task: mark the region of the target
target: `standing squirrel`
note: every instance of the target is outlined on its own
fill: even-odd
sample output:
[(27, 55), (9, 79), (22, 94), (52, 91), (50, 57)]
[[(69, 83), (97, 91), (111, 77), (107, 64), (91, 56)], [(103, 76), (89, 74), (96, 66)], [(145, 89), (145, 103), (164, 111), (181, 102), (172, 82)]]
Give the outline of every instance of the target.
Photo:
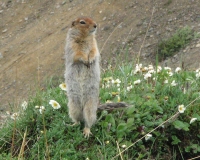
[(68, 32), (66, 40), (67, 42), (65, 47), (66, 65), (65, 78), (65, 82), (67, 86), (67, 93), (68, 101), (69, 115), (75, 125), (81, 121), (84, 121), (85, 125), (83, 132), (84, 136), (88, 138), (91, 133), (90, 130), (91, 126), (95, 123), (96, 119), (96, 113), (99, 100), (98, 98), (99, 96), (100, 71), (99, 61), (100, 56), (95, 37), (95, 34), (97, 29), (97, 25), (92, 19), (85, 17), (81, 17), (73, 21), (71, 27)]
[(95, 37), (95, 35), (97, 28), (97, 24), (91, 19), (87, 17), (81, 17), (73, 21), (71, 27), (68, 32), (66, 40), (67, 42), (65, 48), (66, 69), (65, 74), (65, 82), (67, 86), (67, 93), (68, 101), (69, 115), (72, 120), (77, 125), (80, 121), (84, 121), (85, 125), (83, 132), (85, 137), (89, 137), (91, 133), (90, 130), (91, 126), (95, 123), (96, 119), (96, 113), (97, 109), (101, 111), (102, 110), (111, 110), (114, 108), (118, 108), (127, 107), (126, 103), (108, 103), (98, 106), (99, 102), (99, 95), (100, 73), (100, 55)]

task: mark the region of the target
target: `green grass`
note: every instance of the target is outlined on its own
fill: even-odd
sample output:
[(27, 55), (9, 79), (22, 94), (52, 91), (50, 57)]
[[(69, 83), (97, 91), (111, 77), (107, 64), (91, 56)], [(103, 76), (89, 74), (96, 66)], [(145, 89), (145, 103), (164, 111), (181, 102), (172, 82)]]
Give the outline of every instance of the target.
[(176, 33), (174, 34), (169, 38), (160, 42), (158, 45), (158, 54), (159, 60), (162, 60), (172, 56), (181, 49), (183, 48), (194, 39), (200, 36), (189, 27), (183, 27), (185, 28), (178, 29)]
[[(115, 68), (108, 68), (102, 75), (102, 80), (100, 90), (100, 100), (102, 104), (108, 101), (116, 102), (120, 100), (130, 104), (129, 108), (109, 111), (98, 112), (99, 121), (93, 126), (91, 130), (93, 134), (89, 139), (85, 139), (82, 133), (83, 128), (83, 124), (73, 127), (66, 125), (72, 123), (68, 116), (67, 101), (65, 91), (61, 90), (58, 85), (61, 81), (52, 81), (47, 85), (45, 90), (39, 92), (28, 100), (27, 110), (20, 110), (18, 119), (14, 120), (10, 119), (0, 131), (0, 159), (6, 159), (23, 157), (30, 160), (35, 159), (72, 160), (100, 159), (109, 160), (119, 154), (119, 148), (122, 152), (127, 146), (132, 146), (115, 159), (145, 159), (175, 159), (192, 158), (200, 154), (200, 134), (199, 130), (200, 126), (200, 99), (194, 100), (200, 96), (200, 82), (196, 75), (196, 71), (181, 71), (177, 73), (166, 68), (161, 70), (154, 68), (155, 73), (152, 73), (150, 78), (144, 79), (144, 74), (152, 71), (147, 71), (148, 66), (135, 70), (135, 65), (131, 64), (123, 64)], [(61, 105), (61, 109), (53, 109), (49, 102), (51, 100), (55, 100)], [(182, 104), (186, 106), (190, 104), (186, 109), (184, 113), (178, 113), (178, 106)], [(40, 114), (39, 109), (34, 106), (45, 106), (44, 114)], [(149, 132), (152, 136), (147, 140), (141, 138)], [(141, 79), (140, 84), (134, 85), (134, 81)], [(197, 120), (190, 125), (191, 118), (197, 118)], [(175, 117), (165, 123), (167, 119), (176, 114)], [(176, 86), (171, 86), (171, 82), (175, 80)], [(162, 123), (164, 123), (154, 131), (152, 130)], [(166, 79), (169, 83), (164, 83)], [(173, 72), (172, 76), (169, 75)]]

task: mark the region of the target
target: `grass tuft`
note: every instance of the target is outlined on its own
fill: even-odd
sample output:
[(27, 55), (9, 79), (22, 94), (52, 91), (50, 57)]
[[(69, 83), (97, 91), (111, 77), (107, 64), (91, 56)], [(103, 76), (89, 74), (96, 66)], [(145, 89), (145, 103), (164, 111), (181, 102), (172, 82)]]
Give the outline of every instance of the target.
[(178, 30), (177, 31), (176, 33), (169, 38), (160, 42), (158, 45), (158, 54), (159, 60), (163, 60), (167, 58), (172, 56), (182, 48), (183, 48), (192, 40), (196, 38), (197, 34), (197, 33), (193, 31), (189, 26), (182, 28)]

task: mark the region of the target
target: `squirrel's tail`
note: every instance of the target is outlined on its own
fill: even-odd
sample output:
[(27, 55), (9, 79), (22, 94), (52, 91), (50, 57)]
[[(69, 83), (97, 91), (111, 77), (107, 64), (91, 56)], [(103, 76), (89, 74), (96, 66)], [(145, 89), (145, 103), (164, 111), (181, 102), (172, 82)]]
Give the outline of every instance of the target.
[(123, 102), (119, 102), (117, 103), (108, 103), (102, 104), (98, 106), (98, 111), (109, 110), (111, 110), (119, 108), (124, 108), (128, 107), (128, 104), (127, 104)]

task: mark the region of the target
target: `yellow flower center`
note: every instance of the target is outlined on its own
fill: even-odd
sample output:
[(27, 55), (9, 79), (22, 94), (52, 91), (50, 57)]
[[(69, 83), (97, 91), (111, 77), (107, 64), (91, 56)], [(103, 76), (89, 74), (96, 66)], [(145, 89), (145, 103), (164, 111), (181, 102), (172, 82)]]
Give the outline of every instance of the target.
[(54, 102), (53, 105), (55, 107), (59, 106), (57, 104), (57, 103)]

